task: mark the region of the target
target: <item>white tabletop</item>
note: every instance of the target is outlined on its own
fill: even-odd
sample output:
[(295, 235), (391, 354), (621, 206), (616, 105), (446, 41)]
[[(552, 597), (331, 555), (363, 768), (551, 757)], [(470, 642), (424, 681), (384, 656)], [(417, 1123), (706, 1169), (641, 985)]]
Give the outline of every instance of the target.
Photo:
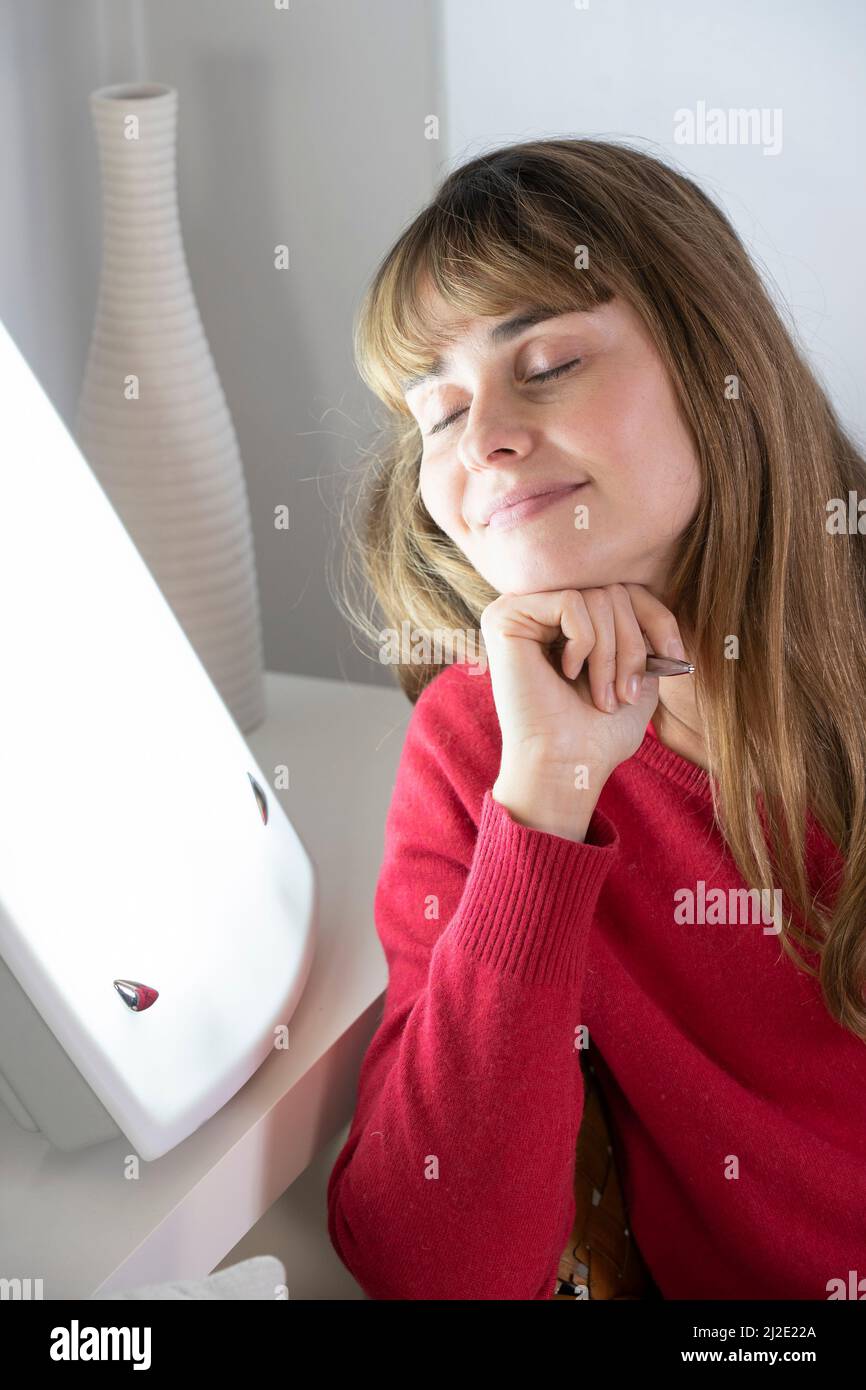
[[(306, 847), (316, 871), (319, 911), (316, 955), (306, 989), (289, 1026), (289, 1049), (273, 1054), (228, 1104), (187, 1140), (155, 1162), (140, 1162), (138, 1176), (128, 1176), (130, 1144), (124, 1137), (75, 1153), (61, 1153), (43, 1138), (21, 1129), (0, 1104), (0, 1278), (41, 1279), (44, 1299), (81, 1298), (152, 1282), (207, 1275), (305, 1168), (352, 1114), (361, 1060), (381, 1015), (387, 972), (373, 917), (373, 898), (382, 858), (384, 822), (412, 706), (400, 690), (269, 672), (265, 676), (267, 719), (246, 740)], [(273, 788), (273, 770), (279, 764), (289, 768), (289, 789)]]

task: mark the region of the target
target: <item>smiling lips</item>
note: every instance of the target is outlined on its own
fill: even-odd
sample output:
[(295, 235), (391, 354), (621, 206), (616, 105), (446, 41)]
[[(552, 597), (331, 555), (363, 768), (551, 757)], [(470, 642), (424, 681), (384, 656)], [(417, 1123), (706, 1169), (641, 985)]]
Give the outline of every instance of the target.
[(495, 530), (509, 529), (586, 485), (585, 483), (570, 483), (541, 492), (521, 493), (512, 494), (513, 501), (507, 499), (490, 514), (487, 524), (490, 529)]

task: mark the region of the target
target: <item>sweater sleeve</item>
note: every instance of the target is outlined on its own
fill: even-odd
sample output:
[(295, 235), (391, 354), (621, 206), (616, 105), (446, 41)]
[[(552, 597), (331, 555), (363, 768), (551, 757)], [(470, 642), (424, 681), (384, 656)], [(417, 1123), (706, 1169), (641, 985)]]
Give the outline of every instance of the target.
[(410, 718), (386, 824), (385, 849), (373, 910), (389, 971), (384, 1013), (362, 1063), (353, 1123), (328, 1180), (328, 1236), (341, 1259), (370, 1298), (406, 1300), (545, 1299), (551, 1296), (558, 1263), (574, 1221), (573, 1168), (583, 1105), (582, 1076), (577, 1042), (588, 937), (599, 892), (620, 847), (615, 826), (596, 808), (584, 843), (522, 826), (491, 795), (492, 778), (477, 780), (474, 817), (464, 768), (472, 759), (472, 722), (454, 710), (453, 685), (444, 671), (420, 696)]

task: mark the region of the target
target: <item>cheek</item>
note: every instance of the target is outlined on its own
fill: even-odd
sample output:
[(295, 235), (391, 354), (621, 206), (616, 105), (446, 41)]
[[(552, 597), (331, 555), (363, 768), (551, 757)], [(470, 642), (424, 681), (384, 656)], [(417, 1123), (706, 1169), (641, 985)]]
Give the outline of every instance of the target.
[(433, 474), (422, 457), (419, 472), (419, 491), (426, 510), (435, 518), (436, 508), (436, 494)]
[(460, 511), (461, 501), (456, 477), (443, 467), (436, 467), (434, 463), (422, 460), (419, 473), (419, 487), (422, 500), (427, 511), (440, 528), (448, 535), (452, 535), (459, 526), (461, 515)]
[(606, 482), (617, 492), (647, 504), (652, 512), (671, 509), (676, 498), (676, 510), (693, 505), (700, 482), (699, 464), (691, 432), (679, 413), (677, 398), (661, 368), (634, 374), (632, 379), (618, 382), (615, 398), (598, 402), (590, 423), (602, 458), (610, 465)]

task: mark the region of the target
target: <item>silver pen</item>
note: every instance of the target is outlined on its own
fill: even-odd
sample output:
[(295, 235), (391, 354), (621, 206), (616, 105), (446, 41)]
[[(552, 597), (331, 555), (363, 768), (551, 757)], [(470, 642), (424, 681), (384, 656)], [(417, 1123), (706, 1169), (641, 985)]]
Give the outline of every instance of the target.
[(659, 656), (652, 653), (647, 653), (646, 662), (646, 672), (653, 675), (668, 676), (694, 673), (695, 667), (693, 663), (673, 658)]

